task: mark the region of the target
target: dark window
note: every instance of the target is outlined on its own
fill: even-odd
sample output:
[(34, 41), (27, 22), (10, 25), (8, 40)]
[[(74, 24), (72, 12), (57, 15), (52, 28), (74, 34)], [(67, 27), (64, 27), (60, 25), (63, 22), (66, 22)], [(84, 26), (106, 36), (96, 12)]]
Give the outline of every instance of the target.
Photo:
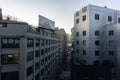
[(83, 55), (86, 55), (86, 50), (83, 50)]
[(114, 56), (114, 51), (109, 51), (109, 55), (111, 56)]
[(76, 32), (76, 36), (78, 37), (79, 36), (79, 32)]
[(95, 52), (95, 56), (99, 56), (100, 53), (99, 50), (96, 50)]
[(35, 76), (35, 80), (40, 80), (39, 73)]
[(99, 61), (97, 59), (95, 62), (94, 60), (94, 65), (99, 65)]
[(108, 21), (111, 22), (112, 21), (112, 17), (110, 16), (108, 16)]
[(113, 46), (114, 44), (114, 40), (109, 40), (108, 42), (108, 46)]
[(41, 65), (45, 64), (44, 63), (44, 59), (41, 60)]
[(79, 53), (79, 49), (76, 49), (76, 52)]
[(35, 52), (35, 56), (36, 58), (40, 56), (40, 51), (38, 50), (36, 51)]
[(11, 64), (18, 64), (19, 62), (19, 55), (17, 54), (1, 54), (1, 63), (2, 65)]
[(114, 31), (113, 30), (109, 30), (109, 36), (113, 36), (114, 35)]
[(95, 40), (95, 45), (97, 46), (101, 45), (100, 44), (99, 40)]
[(114, 78), (116, 78), (116, 73), (113, 73), (112, 76)]
[(19, 45), (20, 43), (18, 38), (2, 38), (1, 41), (1, 47), (4, 48), (19, 48)]
[(99, 14), (95, 14), (95, 20), (99, 20)]
[(37, 62), (35, 65), (35, 70), (39, 69), (40, 67), (40, 62)]
[(79, 19), (76, 19), (76, 23), (79, 23)]
[(28, 52), (27, 55), (27, 61), (33, 60), (33, 52)]
[(33, 47), (34, 44), (34, 40), (32, 39), (27, 39), (27, 47)]
[(86, 20), (86, 16), (85, 14), (82, 18), (82, 21), (85, 21)]
[(84, 41), (82, 43), (84, 47), (86, 44), (86, 40), (82, 40)]
[(41, 77), (44, 73), (44, 69), (42, 69), (41, 72)]
[(100, 34), (99, 30), (96, 30), (95, 32), (95, 36), (99, 36)]
[(40, 46), (40, 40), (38, 39), (36, 39), (36, 46)]
[(41, 40), (41, 45), (44, 46), (44, 39)]
[(33, 66), (29, 66), (31, 67), (27, 68), (27, 76), (31, 75), (33, 72)]
[(120, 18), (118, 18), (118, 23), (120, 23)]
[(79, 41), (76, 41), (76, 45), (79, 45)]
[(44, 49), (41, 50), (41, 55), (45, 54), (44, 53)]
[(86, 31), (83, 31), (83, 36), (86, 36)]

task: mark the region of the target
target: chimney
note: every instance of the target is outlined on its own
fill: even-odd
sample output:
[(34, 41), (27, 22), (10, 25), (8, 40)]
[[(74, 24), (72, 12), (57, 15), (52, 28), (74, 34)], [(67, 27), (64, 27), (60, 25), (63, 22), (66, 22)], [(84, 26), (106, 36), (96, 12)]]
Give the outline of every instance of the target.
[(0, 7), (0, 20), (2, 20), (2, 9)]

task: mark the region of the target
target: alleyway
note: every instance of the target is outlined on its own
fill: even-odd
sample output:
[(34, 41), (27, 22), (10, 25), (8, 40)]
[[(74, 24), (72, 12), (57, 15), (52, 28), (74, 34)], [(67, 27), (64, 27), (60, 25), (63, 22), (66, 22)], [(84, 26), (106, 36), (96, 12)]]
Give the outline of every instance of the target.
[(67, 55), (65, 61), (63, 65), (64, 65), (63, 68), (63, 70), (59, 77), (61, 78), (58, 80), (70, 80), (70, 57), (71, 59), (70, 54), (68, 54), (68, 57)]

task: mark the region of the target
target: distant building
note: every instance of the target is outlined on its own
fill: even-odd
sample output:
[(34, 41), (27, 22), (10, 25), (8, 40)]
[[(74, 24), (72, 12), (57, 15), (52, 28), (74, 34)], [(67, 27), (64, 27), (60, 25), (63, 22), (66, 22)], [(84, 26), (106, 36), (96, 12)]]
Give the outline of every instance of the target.
[[(74, 65), (80, 66), (80, 67), (82, 70), (78, 69), (83, 72), (79, 73), (81, 74), (76, 73), (78, 78), (79, 75), (80, 80), (116, 80), (120, 80), (120, 49), (119, 51), (120, 43), (119, 45), (120, 39), (120, 11), (112, 9), (110, 9), (106, 7), (100, 7), (92, 5), (88, 5), (75, 13), (74, 16), (74, 26), (71, 31), (72, 31), (72, 37), (74, 52), (73, 50), (73, 55)], [(94, 67), (98, 75), (94, 75), (94, 79), (88, 76), (93, 74), (89, 74), (91, 73), (96, 74), (92, 72), (88, 72), (94, 70)], [(101, 72), (99, 72), (99, 69), (101, 69)], [(106, 68), (110, 69), (108, 70), (108, 72)], [(106, 74), (106, 71), (108, 75), (104, 75)], [(75, 75), (73, 76), (74, 77), (73, 80), (74, 80)], [(81, 67), (81, 66), (83, 66), (85, 67)], [(74, 68), (73, 72), (75, 70)], [(77, 79), (75, 79), (75, 80), (79, 80)], [(74, 73), (75, 74), (75, 71)], [(82, 75), (84, 76), (81, 76)], [(95, 78), (96, 76), (96, 79)], [(85, 78), (87, 79), (84, 79)]]
[(62, 67), (65, 65), (63, 64), (65, 59), (65, 56), (67, 53), (68, 48), (67, 50), (68, 46), (67, 44), (68, 42), (65, 30), (64, 29), (60, 29), (56, 28), (55, 31), (56, 36), (60, 37), (59, 38), (60, 45), (58, 46), (60, 46), (59, 49), (59, 54), (61, 62), (60, 62), (62, 65)]
[(39, 25), (40, 27), (35, 28), (35, 27), (29, 25), (29, 24), (22, 22), (13, 21), (7, 20), (4, 20), (0, 21), (0, 80), (57, 80), (58, 76), (58, 72), (60, 68), (59, 69), (60, 63), (59, 65), (60, 60), (59, 51), (61, 43), (60, 45), (60, 40), (56, 34), (54, 32), (56, 31), (52, 29), (47, 27), (41, 27), (41, 24)]

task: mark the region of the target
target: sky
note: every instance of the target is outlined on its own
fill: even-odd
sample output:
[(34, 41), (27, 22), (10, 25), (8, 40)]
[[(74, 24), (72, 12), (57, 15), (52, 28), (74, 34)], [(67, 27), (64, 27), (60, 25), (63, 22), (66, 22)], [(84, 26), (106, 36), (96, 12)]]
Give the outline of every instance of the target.
[(107, 6), (109, 8), (120, 10), (120, 4), (119, 6), (120, 0), (0, 0), (0, 8), (2, 9), (3, 15), (10, 15), (30, 24), (36, 26), (38, 26), (38, 15), (41, 15), (50, 19), (54, 21), (55, 21), (55, 26), (60, 28), (64, 28), (67, 33), (71, 33), (71, 29), (74, 25), (74, 14), (77, 10), (78, 11), (85, 6), (87, 6), (89, 4), (105, 7), (103, 6)]

